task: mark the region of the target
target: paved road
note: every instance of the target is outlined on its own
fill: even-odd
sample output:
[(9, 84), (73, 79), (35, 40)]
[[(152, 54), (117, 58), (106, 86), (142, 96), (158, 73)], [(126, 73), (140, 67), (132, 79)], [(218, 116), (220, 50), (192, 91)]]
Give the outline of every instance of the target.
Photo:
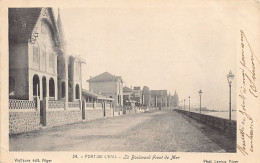
[(88, 122), (84, 122), (63, 126), (56, 127), (33, 132), (16, 135), (10, 137), (10, 150), (13, 151), (101, 151), (133, 151), (156, 152), (162, 152), (160, 151), (171, 152), (175, 151), (182, 152), (226, 152), (219, 145), (214, 142), (200, 130), (200, 126), (203, 125), (195, 121), (191, 121), (182, 115), (172, 110), (163, 110), (159, 111), (149, 112), (102, 119)]

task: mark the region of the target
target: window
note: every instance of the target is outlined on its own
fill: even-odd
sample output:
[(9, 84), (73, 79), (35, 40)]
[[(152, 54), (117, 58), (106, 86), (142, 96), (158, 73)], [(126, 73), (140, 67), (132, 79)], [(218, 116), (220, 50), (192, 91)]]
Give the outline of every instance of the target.
[(55, 79), (51, 78), (49, 80), (49, 97), (55, 97), (55, 85), (54, 80)]
[(77, 84), (76, 84), (76, 89), (75, 87), (76, 91), (76, 99), (79, 99), (80, 98), (79, 91), (80, 93), (79, 89), (79, 85)]
[(40, 85), (39, 76), (35, 74), (33, 77), (33, 96), (40, 96), (40, 86), (39, 83)]
[(35, 63), (39, 63), (39, 52), (38, 47), (33, 47), (33, 62)]
[(47, 87), (46, 82), (46, 78), (44, 75), (42, 78), (42, 85), (43, 97), (47, 97), (47, 88), (46, 85)]
[(49, 67), (53, 67), (53, 54), (51, 52), (49, 55)]
[(66, 88), (65, 82), (62, 82), (61, 86), (62, 84), (61, 88), (62, 86), (62, 98), (65, 98), (65, 94)]

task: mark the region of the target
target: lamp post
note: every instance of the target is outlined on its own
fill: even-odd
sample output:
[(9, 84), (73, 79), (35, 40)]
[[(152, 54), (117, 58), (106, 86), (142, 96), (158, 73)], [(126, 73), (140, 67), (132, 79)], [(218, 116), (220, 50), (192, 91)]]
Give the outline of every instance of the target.
[(231, 69), (228, 75), (227, 74), (227, 78), (229, 85), (229, 120), (231, 120), (231, 85), (235, 75), (232, 74)]
[(198, 92), (200, 96), (200, 115), (201, 113), (201, 97), (202, 91), (201, 90)]
[(188, 97), (189, 101), (189, 113), (190, 111), (190, 99), (191, 97), (190, 96)]
[(185, 102), (186, 100), (184, 98), (184, 111), (185, 109)]

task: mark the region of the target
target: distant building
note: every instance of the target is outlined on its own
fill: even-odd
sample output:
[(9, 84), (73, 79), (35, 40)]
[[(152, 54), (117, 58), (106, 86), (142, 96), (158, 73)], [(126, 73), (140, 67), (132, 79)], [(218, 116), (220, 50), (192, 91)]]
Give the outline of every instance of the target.
[(64, 39), (63, 29), (59, 11), (57, 22), (55, 19), (53, 8), (9, 8), (8, 12), (9, 16), (9, 99), (17, 99), (32, 100), (37, 96), (41, 99), (46, 98), (50, 100), (57, 100), (72, 101), (81, 99), (81, 64), (85, 62), (78, 58), (69, 57), (66, 51), (66, 45)]
[(151, 101), (151, 96), (149, 88), (150, 87), (144, 86), (142, 91), (143, 97), (143, 106), (146, 107), (150, 107)]
[(167, 90), (152, 90), (150, 91), (151, 97), (151, 107), (166, 108), (167, 108)]
[(143, 102), (143, 96), (142, 91), (140, 86), (135, 86), (133, 90), (132, 98), (135, 102), (136, 100), (136, 106), (142, 106)]
[(174, 99), (173, 103), (173, 107), (178, 107), (179, 105), (179, 98), (177, 92), (176, 94), (176, 90), (173, 96), (173, 101)]
[(137, 102), (133, 100), (133, 95), (134, 91), (130, 88), (126, 86), (124, 87), (123, 88), (123, 105), (126, 106), (130, 106), (134, 107), (136, 103)]
[(116, 106), (122, 106), (123, 104), (123, 82), (121, 77), (113, 75), (107, 72), (105, 72), (90, 79), (86, 81), (89, 82), (89, 89), (92, 93), (93, 92), (104, 95), (104, 96), (109, 97), (114, 99), (113, 104)]
[(169, 93), (169, 95), (167, 97), (167, 107), (171, 108), (175, 108), (178, 107), (178, 96), (176, 92), (176, 90), (173, 96)]
[(110, 104), (111, 104), (114, 99), (112, 98), (107, 97), (103, 95), (99, 94), (83, 89), (82, 92), (82, 100), (84, 100), (89, 103), (105, 103), (103, 102)]

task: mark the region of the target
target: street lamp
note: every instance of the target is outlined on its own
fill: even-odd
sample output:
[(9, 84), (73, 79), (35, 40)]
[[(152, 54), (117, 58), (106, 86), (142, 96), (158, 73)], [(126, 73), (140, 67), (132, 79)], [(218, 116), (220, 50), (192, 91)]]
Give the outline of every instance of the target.
[(189, 97), (189, 113), (190, 111), (190, 99), (191, 97), (189, 95), (188, 99)]
[(235, 75), (232, 74), (231, 69), (228, 75), (227, 74), (227, 78), (229, 85), (229, 120), (231, 120), (231, 85)]
[(184, 98), (184, 111), (185, 109), (185, 102), (186, 100)]
[(200, 115), (201, 113), (201, 97), (202, 91), (201, 90), (198, 92), (200, 96)]

